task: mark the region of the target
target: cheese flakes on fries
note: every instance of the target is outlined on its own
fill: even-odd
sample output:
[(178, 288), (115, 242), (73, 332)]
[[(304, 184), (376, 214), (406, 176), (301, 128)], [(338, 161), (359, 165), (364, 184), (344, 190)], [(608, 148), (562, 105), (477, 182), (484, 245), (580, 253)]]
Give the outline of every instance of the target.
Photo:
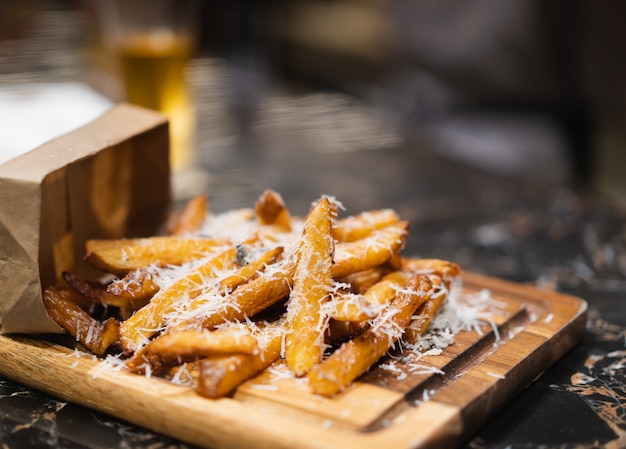
[(393, 209), (381, 209), (339, 219), (340, 204), (326, 195), (314, 203), (305, 217), (293, 217), (279, 194), (267, 189), (252, 208), (212, 214), (206, 195), (191, 199), (167, 226), (169, 234), (144, 238), (86, 241), (86, 262), (103, 272), (100, 280), (87, 280), (65, 272), (63, 285), (45, 287), (42, 300), (51, 318), (95, 355), (118, 354), (130, 371), (174, 379), (191, 372), (196, 393), (211, 399), (230, 395), (238, 386), (277, 363), (286, 364), (294, 376), (305, 378), (313, 393), (330, 397), (344, 390), (402, 341), (412, 345), (424, 334), (449, 295), (451, 283), (460, 275), (459, 265), (440, 259), (408, 259), (401, 256), (410, 228)]

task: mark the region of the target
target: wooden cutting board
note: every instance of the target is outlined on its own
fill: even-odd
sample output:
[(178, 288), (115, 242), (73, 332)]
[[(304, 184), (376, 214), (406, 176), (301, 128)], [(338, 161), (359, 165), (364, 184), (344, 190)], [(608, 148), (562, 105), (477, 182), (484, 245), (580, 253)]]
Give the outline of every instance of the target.
[(442, 354), (423, 358), (420, 363), (440, 371), (436, 373), (413, 373), (407, 368), (400, 374), (379, 368), (373, 369), (343, 393), (331, 399), (311, 395), (303, 382), (280, 374), (283, 368), (279, 366), (240, 387), (232, 398), (213, 400), (202, 398), (190, 389), (158, 379), (103, 369), (99, 361), (88, 355), (76, 356), (73, 350), (46, 340), (20, 336), (0, 336), (0, 374), (36, 389), (200, 446), (215, 448), (353, 448), (357, 449), (447, 447), (456, 445), (466, 439), (498, 409), (576, 344), (584, 331), (587, 304), (581, 299), (466, 272), (463, 276), (464, 289), (468, 291), (489, 290), (492, 298), (501, 303), (500, 312), (492, 317), (497, 325), (496, 332), (490, 326), (480, 333), (475, 331), (458, 333), (454, 344), (445, 349)]

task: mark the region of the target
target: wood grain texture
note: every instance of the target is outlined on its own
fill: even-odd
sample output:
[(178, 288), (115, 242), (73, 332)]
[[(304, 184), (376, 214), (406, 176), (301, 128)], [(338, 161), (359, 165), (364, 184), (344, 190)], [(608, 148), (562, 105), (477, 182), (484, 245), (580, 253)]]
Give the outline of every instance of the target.
[(337, 448), (411, 448), (450, 447), (458, 444), (470, 435), (503, 405), (572, 347), (581, 338), (586, 318), (586, 304), (582, 299), (466, 272), (463, 287), (470, 291), (489, 289), (493, 298), (504, 304), (503, 313), (496, 319), (500, 339), (492, 332), (483, 333), (465, 332), (458, 335), (455, 343), (444, 350), (442, 354), (425, 358), (421, 362), (443, 371), (444, 374), (424, 374), (395, 377), (374, 368), (352, 386), (332, 399), (312, 395), (303, 380), (279, 376), (285, 365), (280, 365), (241, 386), (231, 398), (211, 400), (200, 397), (192, 390), (158, 379), (101, 369), (100, 362), (89, 355), (75, 356), (72, 349), (42, 339), (23, 336), (0, 336), (0, 374), (65, 400), (83, 405), (200, 446), (214, 448), (302, 448), (306, 449)]

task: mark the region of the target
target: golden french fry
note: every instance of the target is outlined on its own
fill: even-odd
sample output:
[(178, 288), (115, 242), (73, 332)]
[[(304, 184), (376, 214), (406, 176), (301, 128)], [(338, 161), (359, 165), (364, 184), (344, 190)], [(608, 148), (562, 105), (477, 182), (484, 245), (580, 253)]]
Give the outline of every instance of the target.
[(149, 364), (153, 373), (161, 373), (165, 368), (195, 361), (212, 355), (225, 354), (244, 354), (253, 355), (259, 352), (257, 341), (249, 332), (239, 328), (227, 329), (212, 331), (205, 331), (189, 330), (173, 333), (166, 333), (151, 341), (133, 355), (127, 362), (127, 367), (133, 372), (144, 372)]
[(219, 284), (219, 289), (224, 292), (229, 293), (239, 286), (247, 282), (256, 276), (265, 269), (265, 267), (277, 261), (284, 251), (284, 247), (276, 247), (265, 252), (259, 257), (240, 268), (236, 273), (221, 280)]
[[(363, 294), (363, 298), (375, 307), (389, 303), (406, 284), (412, 275), (405, 271), (394, 271), (389, 273), (368, 288)], [(335, 319), (330, 321), (326, 340), (331, 343), (343, 342), (360, 334), (369, 326), (369, 322), (347, 321), (342, 321)]]
[(435, 275), (428, 275), (433, 287), (433, 292), (428, 300), (418, 308), (413, 319), (406, 329), (403, 339), (410, 344), (415, 344), (419, 338), (425, 333), (433, 319), (444, 302), (448, 295), (449, 291), (440, 277)]
[(365, 270), (351, 274), (350, 274), (341, 279), (343, 281), (351, 285), (351, 291), (357, 293), (363, 293), (382, 278), (385, 273), (384, 267), (379, 266)]
[(408, 281), (412, 276), (410, 273), (401, 271), (394, 271), (386, 275), (376, 283), (369, 288), (364, 294), (365, 298), (372, 303), (377, 304), (388, 304), (396, 295), (398, 290), (404, 287)]
[(288, 302), (286, 323), (287, 329), (285, 357), (287, 363), (296, 376), (304, 376), (323, 357), (324, 337), (328, 319), (322, 308), (322, 304), (328, 300), (332, 280), (331, 271), (334, 242), (331, 233), (331, 222), (336, 212), (327, 197), (320, 200), (310, 212), (305, 222), (303, 234), (298, 251), (298, 260), (294, 277), (294, 285)]
[(332, 230), (334, 238), (339, 242), (350, 242), (363, 239), (369, 235), (374, 231), (399, 222), (399, 217), (395, 211), (391, 209), (382, 209), (373, 211), (363, 212), (357, 215), (338, 220)]
[(260, 350), (258, 354), (251, 355), (212, 356), (200, 361), (200, 374), (197, 386), (197, 392), (202, 396), (210, 398), (218, 398), (226, 396), (242, 383), (250, 379), (274, 363), (281, 355), (283, 334), (275, 329), (259, 340)]
[(446, 281), (459, 275), (461, 270), (458, 264), (449, 261), (437, 259), (417, 259), (403, 258), (402, 263), (403, 269), (409, 271), (416, 273), (429, 274), (433, 274), (441, 278)]
[(152, 273), (144, 269), (138, 269), (128, 273), (127, 275), (120, 279), (116, 279), (107, 285), (107, 292), (116, 298), (121, 303), (124, 301), (141, 301), (148, 300), (158, 292), (160, 288), (154, 281)]
[[(406, 284), (412, 275), (408, 272), (396, 271), (387, 274), (371, 286), (364, 292), (363, 297), (372, 304), (380, 306), (389, 303), (396, 295), (398, 291), (405, 287)], [(360, 334), (367, 329), (370, 323), (350, 321), (344, 322), (337, 320), (331, 320), (329, 324), (329, 329), (326, 340), (332, 344), (339, 342), (343, 342)]]
[(71, 300), (67, 290), (60, 290), (53, 287), (47, 287), (43, 293), (43, 302), (48, 314), (57, 324), (63, 328), (86, 347), (97, 355), (103, 355), (111, 345), (118, 340), (118, 330), (119, 324), (115, 319), (110, 318), (101, 324), (90, 316)]
[(70, 288), (69, 299), (85, 311), (91, 316), (95, 315), (99, 306), (103, 305), (103, 301), (103, 297), (107, 296), (106, 288), (103, 284), (99, 283), (90, 282), (72, 273), (66, 272), (62, 272), (62, 278)]
[(285, 232), (289, 232), (291, 229), (291, 216), (281, 196), (272, 190), (266, 190), (259, 199), (255, 206), (255, 213), (261, 225), (273, 225)]
[(371, 302), (363, 295), (348, 293), (335, 295), (324, 307), (327, 313), (330, 318), (338, 321), (359, 322), (363, 322), (371, 319), (379, 314), (381, 307)]
[[(233, 291), (239, 286), (244, 284), (260, 275), (265, 269), (279, 258), (284, 250), (281, 246), (264, 252), (260, 257), (242, 267), (233, 274), (220, 280), (216, 289), (220, 293), (231, 295), (222, 303), (229, 308), (238, 311), (242, 310), (248, 314), (242, 316), (251, 316), (262, 310), (256, 307), (263, 303), (263, 297), (268, 302), (267, 307), (283, 297), (278, 298), (274, 295), (283, 295), (281, 285), (286, 288), (290, 288), (292, 284), (292, 279), (285, 283), (285, 279), (281, 279), (282, 273), (277, 273), (278, 279), (263, 278), (263, 281), (254, 282), (250, 285), (245, 287), (238, 295), (232, 295)], [(211, 318), (207, 315), (200, 314), (194, 317), (172, 324), (172, 330), (190, 328), (203, 329), (210, 329), (224, 322), (216, 316)], [(206, 299), (199, 297), (190, 298), (187, 310), (199, 310), (202, 304), (206, 304)], [(213, 312), (221, 313), (223, 318), (235, 319), (228, 310)], [(293, 270), (287, 267), (286, 274), (292, 278)], [(275, 282), (279, 286), (273, 291)]]
[(368, 328), (370, 323), (366, 321), (366, 322), (339, 321), (331, 319), (329, 322), (325, 338), (326, 343), (330, 345), (337, 345), (357, 336), (362, 333)]
[(308, 376), (309, 384), (313, 392), (325, 396), (331, 396), (342, 390), (360, 375), (366, 371), (391, 348), (394, 343), (401, 337), (404, 330), (409, 323), (414, 312), (429, 297), (432, 287), (428, 277), (421, 275), (415, 275), (410, 279), (405, 288), (396, 295), (389, 305), (388, 310), (381, 313), (367, 330), (353, 339), (346, 342), (325, 360), (313, 368)]
[(119, 296), (112, 293), (108, 290), (108, 286), (89, 282), (72, 273), (64, 272), (63, 278), (69, 286), (84, 297), (96, 304), (115, 307), (129, 311), (133, 311), (145, 305), (150, 299), (151, 295), (146, 295), (142, 296), (138, 295), (134, 297), (124, 296)]
[(403, 262), (400, 250), (401, 251), (402, 248), (398, 248), (385, 263), (385, 266), (389, 269), (393, 271), (403, 270)]
[(175, 220), (170, 230), (170, 235), (182, 235), (195, 233), (199, 231), (207, 215), (208, 209), (208, 199), (207, 195), (203, 194), (190, 199)]
[(278, 269), (274, 268), (261, 274), (256, 278), (236, 288), (230, 295), (226, 296), (218, 308), (207, 312), (201, 311), (194, 316), (173, 322), (169, 330), (175, 332), (184, 329), (212, 329), (228, 321), (240, 321), (256, 315), (289, 296), (294, 280), (295, 264), (288, 263)]
[(209, 260), (185, 276), (179, 279), (167, 288), (155, 295), (147, 305), (137, 311), (133, 316), (121, 323), (120, 328), (120, 340), (125, 353), (131, 353), (147, 343), (148, 339), (158, 332), (163, 325), (164, 317), (175, 310), (177, 300), (183, 297), (192, 298), (200, 294), (203, 283), (213, 278), (217, 271), (233, 266), (235, 258), (235, 248), (230, 248)]
[(377, 266), (382, 264), (389, 260), (393, 255), (402, 249), (405, 243), (408, 231), (408, 222), (403, 221), (372, 232), (369, 236), (363, 239), (352, 242), (337, 243), (335, 246), (334, 257), (334, 264), (332, 267), (332, 273), (333, 277), (338, 278), (344, 277), (350, 274), (363, 271)]
[(106, 250), (127, 247), (132, 245), (136, 245), (140, 244), (146, 240), (142, 238), (122, 238), (120, 239), (90, 239), (85, 242), (85, 246), (86, 254)]
[[(89, 251), (86, 257), (87, 262), (95, 267), (107, 272), (120, 275), (124, 275), (131, 271), (154, 264), (158, 266), (177, 265), (204, 257), (218, 248), (228, 243), (225, 239), (206, 239), (184, 238), (172, 236), (154, 237), (142, 239), (131, 239), (125, 246), (118, 242), (117, 246)], [(94, 248), (93, 244), (87, 243), (88, 248)]]

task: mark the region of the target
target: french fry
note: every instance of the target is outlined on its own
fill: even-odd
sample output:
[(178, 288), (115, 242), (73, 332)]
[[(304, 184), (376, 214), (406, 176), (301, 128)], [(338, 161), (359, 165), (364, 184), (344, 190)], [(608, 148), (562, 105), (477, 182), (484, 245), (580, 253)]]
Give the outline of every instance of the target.
[(195, 233), (199, 231), (207, 215), (208, 209), (208, 199), (207, 195), (203, 194), (193, 198), (186, 203), (180, 214), (176, 218), (170, 230), (170, 235), (177, 235), (177, 236)]
[(198, 395), (214, 399), (226, 396), (242, 383), (250, 379), (274, 363), (281, 356), (283, 333), (274, 329), (270, 329), (266, 337), (260, 341), (260, 350), (258, 354), (248, 355), (213, 356), (200, 361), (200, 374), (197, 386)]
[(461, 270), (458, 264), (449, 261), (437, 259), (417, 259), (403, 258), (402, 263), (403, 269), (409, 271), (416, 273), (433, 274), (442, 278), (445, 282), (459, 275)]
[(276, 247), (265, 252), (258, 258), (242, 267), (234, 274), (220, 281), (219, 286), (220, 290), (229, 293), (239, 286), (247, 282), (256, 276), (265, 269), (265, 267), (277, 261), (284, 251), (284, 247)]
[[(260, 257), (242, 267), (235, 273), (219, 281), (216, 291), (231, 295), (223, 301), (224, 310), (214, 310), (210, 313), (205, 315), (201, 313), (191, 318), (182, 320), (172, 324), (172, 330), (187, 329), (211, 329), (226, 321), (236, 319), (240, 320), (247, 316), (252, 316), (270, 306), (275, 302), (287, 296), (293, 282), (293, 268), (288, 267), (282, 272), (277, 273), (245, 286), (236, 294), (231, 294), (236, 288), (261, 275), (264, 270), (281, 256), (283, 251), (283, 247), (277, 247), (263, 253)], [(201, 297), (190, 298), (188, 309), (193, 310), (199, 310), (206, 300)], [(234, 313), (238, 313), (235, 317)]]
[(158, 292), (160, 288), (154, 280), (151, 272), (145, 269), (138, 269), (130, 272), (122, 278), (115, 280), (108, 284), (106, 288), (108, 293), (116, 298), (118, 302), (127, 301), (131, 302), (148, 300)]
[(79, 276), (66, 272), (62, 272), (62, 278), (70, 288), (69, 293), (69, 299), (77, 305), (92, 317), (98, 314), (101, 310), (102, 305), (101, 296), (106, 296), (105, 287), (99, 283), (89, 282)]
[(382, 266), (379, 266), (351, 274), (350, 274), (340, 280), (351, 285), (351, 290), (355, 293), (364, 293), (373, 285), (380, 280), (385, 273), (386, 270)]
[(375, 267), (384, 263), (404, 246), (408, 231), (408, 222), (403, 221), (372, 232), (369, 236), (363, 239), (352, 242), (339, 243), (335, 244), (334, 263), (332, 267), (332, 274), (334, 278), (339, 278)]
[(119, 242), (108, 248), (92, 250), (96, 247), (103, 246), (98, 243), (87, 243), (87, 247), (93, 249), (87, 253), (86, 260), (93, 266), (107, 272), (119, 275), (124, 275), (131, 271), (154, 264), (158, 266), (179, 265), (205, 256), (220, 246), (226, 245), (228, 242), (222, 239), (181, 238), (174, 236), (154, 237), (142, 239), (131, 239), (126, 245)]
[(171, 326), (171, 331), (175, 332), (184, 329), (212, 329), (228, 321), (240, 321), (257, 314), (289, 296), (294, 280), (295, 264), (289, 262), (279, 269), (273, 269), (269, 272), (264, 272), (256, 278), (246, 283), (241, 285), (225, 298), (220, 307), (207, 313), (200, 312), (193, 317), (175, 321)]
[(352, 321), (340, 321), (332, 319), (329, 322), (325, 337), (325, 342), (329, 345), (334, 346), (342, 343), (364, 332), (370, 325), (369, 321), (356, 322)]
[(449, 292), (443, 281), (439, 276), (433, 275), (428, 275), (433, 287), (433, 292), (428, 300), (420, 306), (411, 322), (407, 327), (403, 339), (410, 344), (414, 344), (418, 341), (419, 337), (425, 334), (430, 324), (447, 297)]
[(131, 371), (138, 372), (145, 372), (148, 364), (151, 368), (153, 373), (161, 373), (167, 368), (199, 360), (212, 355), (227, 354), (242, 354), (253, 355), (259, 352), (257, 341), (250, 333), (238, 328), (211, 331), (202, 331), (190, 330), (173, 333), (165, 334), (151, 341), (133, 355), (126, 364)]
[(63, 278), (70, 287), (91, 301), (100, 305), (116, 307), (128, 311), (133, 311), (147, 304), (151, 296), (150, 292), (146, 291), (144, 295), (135, 295), (135, 297), (125, 296), (119, 296), (112, 293), (108, 290), (108, 286), (89, 282), (71, 273), (63, 272)]
[(160, 291), (146, 306), (140, 309), (130, 318), (121, 323), (120, 330), (120, 340), (125, 353), (131, 353), (147, 343), (148, 339), (158, 332), (163, 324), (164, 317), (175, 309), (177, 300), (183, 297), (192, 298), (200, 294), (203, 283), (212, 278), (216, 272), (232, 266), (235, 259), (235, 248), (230, 248), (209, 260), (165, 289)]
[(357, 323), (369, 320), (377, 316), (381, 309), (381, 307), (371, 302), (363, 295), (348, 293), (335, 295), (324, 307), (328, 316), (332, 319), (339, 321), (357, 322)]
[(427, 277), (422, 275), (415, 275), (408, 282), (405, 289), (399, 292), (389, 305), (388, 310), (380, 314), (366, 331), (345, 343), (321, 363), (315, 366), (308, 375), (309, 385), (314, 393), (330, 397), (347, 387), (353, 380), (366, 371), (387, 352), (402, 335), (416, 309), (427, 300), (432, 289), (431, 283)]
[(286, 325), (287, 329), (285, 357), (287, 363), (296, 376), (304, 376), (322, 358), (325, 332), (328, 318), (323, 312), (322, 305), (328, 299), (332, 281), (331, 274), (332, 258), (334, 243), (331, 233), (331, 222), (336, 212), (327, 197), (321, 199), (309, 214), (305, 222), (302, 239), (298, 251), (298, 260), (294, 277), (294, 284), (288, 304)]
[(266, 190), (259, 199), (255, 206), (255, 213), (261, 225), (273, 225), (285, 232), (289, 232), (291, 229), (291, 216), (281, 196), (277, 193), (271, 190)]
[(86, 254), (112, 249), (119, 248), (127, 247), (133, 245), (137, 245), (141, 244), (146, 241), (144, 238), (122, 238), (120, 239), (90, 239), (85, 242), (85, 248)]
[(389, 303), (395, 296), (398, 290), (404, 287), (412, 275), (410, 273), (401, 271), (395, 271), (386, 275), (379, 281), (373, 285), (364, 293), (364, 297), (373, 304), (379, 304), (381, 305)]
[(376, 230), (381, 229), (399, 222), (399, 218), (396, 212), (391, 209), (383, 209), (379, 210), (364, 212), (354, 216), (348, 217), (338, 220), (332, 230), (333, 236), (338, 242), (350, 242), (363, 239)]
[(43, 302), (47, 312), (50, 317), (87, 348), (97, 355), (103, 355), (111, 345), (117, 341), (119, 324), (115, 319), (110, 318), (101, 324), (91, 317), (77, 305), (71, 301), (67, 290), (60, 290), (53, 287), (47, 287), (43, 293)]
[[(408, 272), (396, 271), (388, 274), (369, 287), (363, 295), (363, 299), (365, 299), (375, 307), (387, 304), (395, 297), (398, 291), (405, 287), (406, 284), (412, 275)], [(330, 343), (343, 342), (360, 334), (366, 330), (370, 322), (344, 321), (335, 319), (330, 321), (326, 340)]]

